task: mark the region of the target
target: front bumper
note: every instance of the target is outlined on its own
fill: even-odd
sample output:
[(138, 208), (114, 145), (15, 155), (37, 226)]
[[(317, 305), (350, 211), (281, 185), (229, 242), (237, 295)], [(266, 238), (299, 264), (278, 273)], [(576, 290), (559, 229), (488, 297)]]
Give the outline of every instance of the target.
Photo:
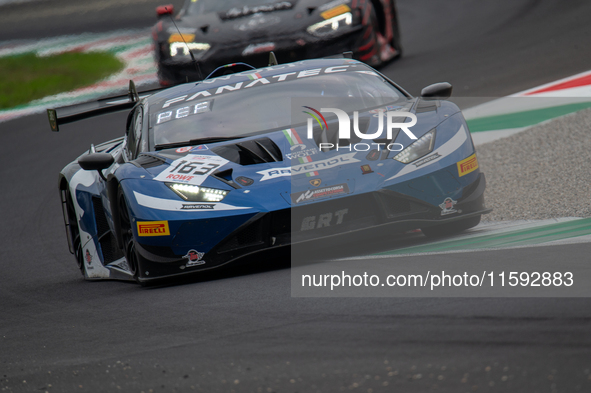
[[(256, 214), (232, 232), (205, 254), (203, 260), (207, 262), (197, 266), (187, 267), (188, 260), (176, 254), (168, 247), (153, 247), (138, 245), (140, 257), (140, 271), (139, 280), (144, 281), (219, 268), (249, 255), (281, 247), (303, 245), (312, 242), (322, 242), (327, 246), (347, 242), (357, 242), (380, 235), (400, 233), (405, 231), (433, 226), (488, 213), (492, 210), (484, 206), (484, 191), (487, 183), (484, 174), (480, 173), (472, 183), (463, 188), (462, 194), (454, 206), (456, 213), (441, 215), (441, 208), (414, 197), (387, 189), (265, 213)], [(153, 262), (155, 256), (163, 262)]]

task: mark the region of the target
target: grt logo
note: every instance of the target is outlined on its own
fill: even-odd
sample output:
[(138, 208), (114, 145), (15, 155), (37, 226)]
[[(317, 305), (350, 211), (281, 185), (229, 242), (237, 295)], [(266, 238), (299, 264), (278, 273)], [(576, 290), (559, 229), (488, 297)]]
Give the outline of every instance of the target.
[(334, 214), (332, 212), (321, 214), (317, 216), (310, 216), (303, 218), (300, 230), (303, 231), (317, 229), (325, 227), (329, 227), (333, 225), (342, 225), (345, 216), (348, 212), (347, 208), (336, 211)]
[[(313, 119), (319, 124), (322, 130), (329, 127), (323, 114), (329, 112), (335, 114), (338, 119), (339, 127), (338, 134), (340, 139), (351, 139), (351, 123), (349, 115), (345, 111), (335, 108), (323, 108), (319, 111), (310, 107), (303, 107), (311, 111), (303, 111), (313, 117), (307, 119), (307, 135), (308, 139), (313, 139)], [(415, 140), (419, 139), (408, 129), (417, 124), (417, 118), (415, 114), (407, 112), (393, 111), (386, 111), (386, 135), (388, 140), (392, 140), (393, 130), (398, 129), (402, 130), (410, 139)], [(378, 114), (379, 124), (376, 132), (364, 134), (359, 129), (359, 116), (358, 111), (354, 111), (353, 116), (353, 130), (356, 136), (362, 139), (376, 139), (380, 138), (384, 130), (384, 109), (379, 109)], [(407, 123), (404, 120), (409, 117), (411, 121)]]

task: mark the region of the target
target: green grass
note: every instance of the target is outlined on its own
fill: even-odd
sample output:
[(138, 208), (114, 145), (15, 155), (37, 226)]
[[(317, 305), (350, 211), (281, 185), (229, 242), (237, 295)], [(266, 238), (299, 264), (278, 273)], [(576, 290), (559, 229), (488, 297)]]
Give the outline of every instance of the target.
[(12, 108), (47, 96), (91, 85), (123, 69), (124, 64), (112, 54), (102, 52), (76, 53), (71, 52), (45, 57), (39, 57), (32, 53), (4, 57), (0, 57), (0, 109)]

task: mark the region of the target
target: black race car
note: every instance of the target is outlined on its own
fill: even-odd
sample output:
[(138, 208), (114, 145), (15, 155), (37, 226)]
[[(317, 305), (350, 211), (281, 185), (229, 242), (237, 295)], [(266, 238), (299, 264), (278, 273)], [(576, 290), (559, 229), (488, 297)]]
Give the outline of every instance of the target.
[(375, 67), (400, 55), (402, 51), (396, 9), (394, 0), (187, 0), (173, 22), (172, 15), (174, 10), (172, 5), (157, 7), (159, 22), (152, 28), (159, 79), (162, 85), (170, 85), (193, 80), (201, 80), (220, 65), (241, 61), (259, 67), (268, 66), (269, 52), (273, 51), (280, 63), (312, 58), (324, 57), (352, 51), (353, 57)]

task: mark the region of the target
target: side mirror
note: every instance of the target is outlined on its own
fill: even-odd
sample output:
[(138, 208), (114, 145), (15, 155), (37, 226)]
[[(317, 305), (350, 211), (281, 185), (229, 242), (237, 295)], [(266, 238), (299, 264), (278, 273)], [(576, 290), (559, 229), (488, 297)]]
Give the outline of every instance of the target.
[(157, 15), (159, 18), (165, 15), (172, 15), (174, 11), (174, 6), (171, 4), (167, 4), (169, 5), (164, 5), (156, 7), (156, 11)]
[(106, 181), (106, 179), (101, 171), (111, 166), (114, 162), (114, 158), (111, 154), (107, 153), (92, 153), (81, 156), (78, 160), (78, 163), (82, 169), (87, 170), (97, 170), (102, 178)]
[(434, 99), (432, 100), (441, 99), (446, 99), (450, 97), (453, 89), (452, 85), (446, 82), (441, 82), (443, 83), (438, 83), (430, 85), (421, 90), (421, 97), (425, 99)]

